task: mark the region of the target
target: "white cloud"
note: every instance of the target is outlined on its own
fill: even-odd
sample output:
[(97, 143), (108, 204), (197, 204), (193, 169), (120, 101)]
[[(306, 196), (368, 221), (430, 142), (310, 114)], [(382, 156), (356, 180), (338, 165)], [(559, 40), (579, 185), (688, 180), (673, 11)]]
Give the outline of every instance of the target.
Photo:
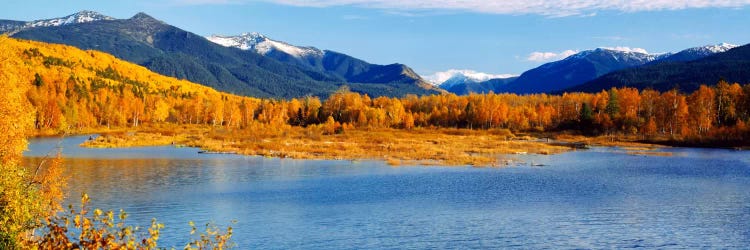
[(342, 16), (342, 19), (347, 20), (365, 20), (370, 19), (366, 16), (358, 15), (349, 14), (347, 15)]
[(463, 75), (471, 79), (479, 82), (488, 80), (492, 79), (503, 78), (508, 78), (518, 76), (513, 74), (494, 74), (479, 72), (473, 70), (463, 69), (451, 69), (449, 70), (440, 72), (436, 72), (432, 74), (423, 76), (424, 79), (435, 85), (438, 85), (453, 77), (457, 75)]
[(544, 62), (555, 61), (563, 59), (574, 54), (578, 53), (578, 51), (574, 50), (566, 50), (558, 53), (554, 52), (533, 52), (528, 55), (526, 59), (527, 61), (536, 62)]
[[(395, 0), (261, 0), (263, 1), (296, 6), (314, 7), (351, 6), (392, 10), (420, 11), (429, 10), (448, 10), (500, 14), (535, 14), (554, 17), (571, 16), (589, 16), (594, 15), (599, 11), (613, 11), (628, 12), (651, 11), (705, 8), (735, 8), (750, 5), (750, 0), (570, 0), (566, 1), (554, 0), (537, 0), (533, 1), (519, 0)], [(211, 0), (196, 0), (200, 1), (211, 2)], [(186, 1), (197, 1), (195, 0), (182, 0)]]
[(627, 52), (634, 52), (638, 53), (649, 54), (645, 49), (641, 48), (634, 48), (618, 46), (619, 47), (602, 47), (600, 48), (611, 50)]

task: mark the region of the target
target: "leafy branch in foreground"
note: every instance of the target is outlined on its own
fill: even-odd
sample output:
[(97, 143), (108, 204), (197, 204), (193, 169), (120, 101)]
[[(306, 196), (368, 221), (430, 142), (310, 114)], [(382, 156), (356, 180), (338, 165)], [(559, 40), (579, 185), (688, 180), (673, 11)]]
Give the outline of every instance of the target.
[(71, 204), (67, 211), (46, 220), (46, 224), (42, 230), (42, 235), (26, 243), (31, 246), (35, 245), (41, 249), (99, 249), (103, 248), (110, 249), (152, 249), (156, 247), (156, 242), (159, 237), (159, 231), (163, 226), (154, 220), (149, 230), (149, 234), (141, 240), (137, 240), (142, 234), (138, 227), (126, 226), (124, 222), (128, 216), (122, 209), (116, 218), (112, 210), (105, 212), (99, 209), (91, 211), (88, 207), (89, 199), (88, 195), (84, 194), (81, 199), (81, 209), (77, 212)]
[[(194, 239), (189, 243), (185, 247), (184, 249), (196, 250), (213, 249), (222, 249), (231, 248), (236, 245), (231, 241), (231, 237), (233, 233), (233, 229), (231, 226), (227, 227), (226, 231), (222, 233), (219, 227), (212, 223), (205, 223), (205, 232), (200, 234), (201, 235), (196, 235), (196, 231), (197, 229), (194, 222), (190, 221), (189, 224), (192, 228), (190, 233), (193, 237), (197, 236), (200, 238)], [(235, 223), (234, 221), (231, 223)]]
[[(81, 200), (81, 209), (77, 210), (70, 205), (67, 211), (46, 219), (45, 224), (40, 230), (40, 235), (27, 240), (24, 245), (38, 249), (159, 249), (158, 242), (161, 235), (160, 230), (165, 226), (153, 219), (146, 231), (137, 226), (129, 226), (125, 222), (129, 215), (121, 209), (116, 215), (112, 210), (106, 211), (95, 209), (91, 210), (88, 206), (90, 201), (87, 194), (83, 194)], [(184, 249), (194, 249), (198, 250), (209, 249), (227, 249), (235, 246), (231, 240), (232, 228), (228, 227), (226, 232), (222, 232), (217, 226), (211, 223), (207, 223), (205, 232), (200, 234), (200, 239), (194, 239), (186, 245)], [(191, 235), (195, 235), (196, 229), (192, 221), (190, 224), (192, 228)]]

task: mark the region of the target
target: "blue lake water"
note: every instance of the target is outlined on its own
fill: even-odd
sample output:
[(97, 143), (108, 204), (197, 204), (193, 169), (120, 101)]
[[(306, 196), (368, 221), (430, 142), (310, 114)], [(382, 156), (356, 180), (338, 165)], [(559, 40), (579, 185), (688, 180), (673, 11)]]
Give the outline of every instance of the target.
[(503, 168), (441, 167), (392, 167), (377, 161), (310, 161), (227, 155), (198, 154), (195, 148), (152, 147), (129, 149), (85, 149), (77, 146), (87, 137), (69, 137), (62, 141), (51, 138), (31, 140), (29, 158), (44, 155), (58, 145), (62, 145), (69, 182), (68, 202), (76, 204), (83, 190), (91, 195), (93, 206), (108, 209), (126, 209), (132, 224), (148, 226), (152, 217), (165, 224), (160, 245), (182, 247), (189, 237), (188, 221), (193, 220), (199, 224), (211, 221), (224, 226), (234, 219), (234, 240), (241, 249), (427, 249), (515, 248), (528, 249), (551, 248), (722, 248), (745, 249), (750, 248), (750, 152), (714, 149), (667, 148), (659, 151), (671, 152), (673, 156), (633, 156), (617, 148), (600, 148), (546, 156), (526, 155), (513, 157), (520, 161), (547, 165), (543, 167), (515, 166)]

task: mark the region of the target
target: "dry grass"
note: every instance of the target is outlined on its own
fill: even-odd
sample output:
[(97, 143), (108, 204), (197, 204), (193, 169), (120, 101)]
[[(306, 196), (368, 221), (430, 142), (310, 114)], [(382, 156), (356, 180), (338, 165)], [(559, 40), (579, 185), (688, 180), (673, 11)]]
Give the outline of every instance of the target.
[(602, 136), (590, 137), (579, 135), (559, 134), (552, 137), (555, 138), (553, 139), (565, 142), (583, 142), (589, 145), (598, 146), (620, 147), (635, 148), (640, 148), (651, 149), (665, 147), (660, 145), (647, 143), (638, 142), (640, 137), (636, 136), (625, 136), (621, 135), (613, 136)]
[(673, 156), (673, 152), (667, 152), (655, 151), (655, 150), (666, 147), (662, 145), (638, 142), (641, 137), (635, 136), (627, 136), (623, 135), (609, 136), (587, 137), (579, 135), (562, 134), (558, 134), (553, 137), (559, 141), (571, 143), (576, 142), (582, 142), (587, 144), (596, 146), (617, 147), (622, 150), (621, 152), (625, 154), (637, 156)]
[(110, 134), (105, 134), (98, 137), (94, 140), (84, 142), (83, 146), (95, 148), (104, 148), (127, 147), (152, 146), (157, 145), (169, 145), (173, 141), (173, 138), (159, 134), (147, 133), (130, 134), (128, 133), (108, 133)]
[(143, 127), (137, 132), (113, 133), (101, 136), (95, 140), (84, 143), (85, 147), (117, 147), (148, 146), (178, 144), (197, 147), (214, 152), (227, 152), (250, 155), (303, 159), (382, 160), (391, 165), (454, 165), (497, 166), (502, 165), (497, 156), (504, 154), (552, 154), (569, 150), (569, 148), (547, 144), (530, 140), (514, 140), (512, 134), (506, 130), (429, 129), (421, 128), (411, 130), (389, 129), (355, 129), (332, 135), (325, 135), (320, 127), (312, 126), (306, 128), (260, 124), (255, 124), (249, 128), (240, 130), (197, 126)]

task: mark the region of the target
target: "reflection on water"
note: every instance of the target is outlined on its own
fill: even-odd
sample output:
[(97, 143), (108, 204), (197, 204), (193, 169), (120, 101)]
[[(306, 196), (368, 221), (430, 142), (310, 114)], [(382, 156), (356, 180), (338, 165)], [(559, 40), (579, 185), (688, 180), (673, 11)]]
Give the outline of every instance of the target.
[[(76, 201), (82, 191), (90, 192), (94, 206), (112, 209), (123, 208), (131, 214), (132, 221), (146, 226), (153, 217), (165, 224), (163, 244), (180, 247), (187, 237), (189, 219), (201, 223), (210, 220), (221, 224), (236, 219), (235, 239), (242, 248), (310, 249), (373, 248), (656, 248), (747, 248), (750, 241), (750, 153), (725, 150), (685, 149), (663, 149), (674, 153), (674, 157), (635, 156), (621, 153), (615, 148), (604, 148), (547, 156), (516, 156), (521, 161), (540, 163), (547, 167), (516, 167), (497, 169), (454, 167), (409, 167), (391, 168), (379, 162), (320, 161), (288, 160), (228, 155), (201, 155), (196, 149), (164, 147), (132, 149), (84, 149), (76, 147), (87, 137), (74, 137), (63, 140), (67, 170), (70, 180), (69, 201)], [(55, 146), (56, 139), (33, 140), (29, 162)]]

